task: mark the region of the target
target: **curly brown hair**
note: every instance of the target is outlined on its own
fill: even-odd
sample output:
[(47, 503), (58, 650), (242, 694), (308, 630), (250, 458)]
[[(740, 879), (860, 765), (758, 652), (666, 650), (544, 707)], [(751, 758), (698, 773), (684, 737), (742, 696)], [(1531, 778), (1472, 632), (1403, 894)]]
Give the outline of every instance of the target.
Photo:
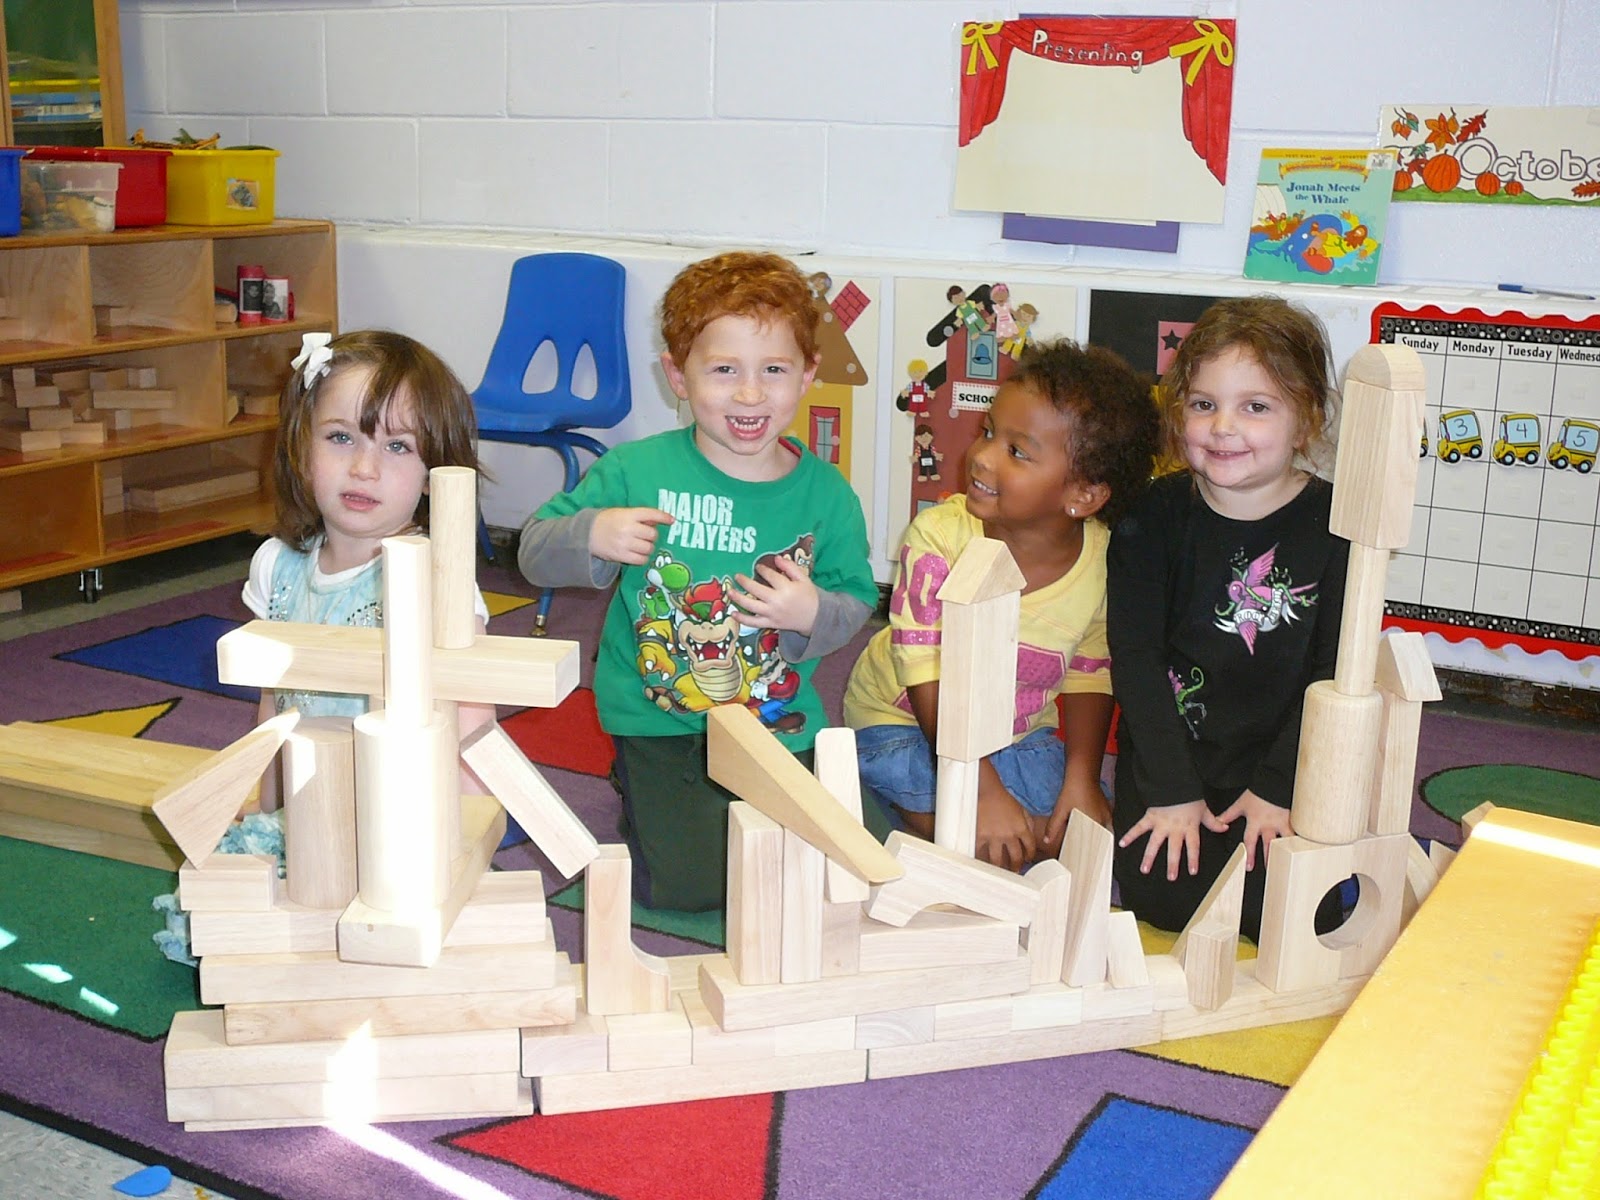
[(1336, 405), (1335, 377), (1327, 334), (1320, 320), (1306, 309), (1275, 296), (1261, 295), (1216, 301), (1204, 311), (1185, 338), (1161, 384), (1165, 449), (1180, 462), (1187, 461), (1183, 451), (1184, 408), (1200, 365), (1229, 349), (1240, 348), (1256, 360), (1292, 405), (1297, 417), (1296, 450), (1314, 466), (1324, 457)]
[[(274, 463), (276, 514), (274, 534), (301, 552), (323, 531), (323, 518), (315, 503), (308, 475), (318, 393), (328, 380), (350, 369), (365, 368), (372, 370), (359, 415), (359, 429), (370, 437), (392, 402), (405, 405), (416, 434), (418, 452), (427, 468), (459, 465), (481, 471), (477, 457), (475, 411), (470, 397), (452, 370), (428, 348), (406, 335), (384, 330), (364, 330), (341, 335), (328, 344), (333, 356), (327, 370), (307, 385), (300, 370), (293, 370), (280, 398), (280, 419)], [(423, 492), (412, 520), (424, 531), (428, 530), (428, 495)]]
[(777, 254), (735, 250), (696, 262), (682, 270), (667, 288), (661, 304), (661, 333), (668, 353), (679, 368), (685, 363), (696, 339), (711, 322), (725, 315), (750, 316), (788, 324), (806, 363), (813, 363), (818, 355), (817, 323), (818, 313), (807, 277), (789, 260)]
[(1103, 523), (1113, 526), (1132, 505), (1149, 482), (1159, 434), (1159, 415), (1152, 397), (1153, 379), (1137, 372), (1118, 354), (1100, 346), (1084, 346), (1065, 338), (1029, 344), (1008, 382), (1032, 388), (1070, 421), (1068, 453), (1073, 473), (1086, 483), (1106, 485), (1110, 496), (1097, 515)]

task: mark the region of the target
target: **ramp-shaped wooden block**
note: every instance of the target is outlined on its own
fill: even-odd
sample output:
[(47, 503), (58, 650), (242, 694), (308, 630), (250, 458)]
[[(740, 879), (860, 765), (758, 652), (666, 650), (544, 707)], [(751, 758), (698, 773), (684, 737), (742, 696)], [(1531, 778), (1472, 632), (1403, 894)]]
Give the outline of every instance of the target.
[[(830, 727), (819, 731), (813, 747), (814, 772), (819, 782), (841, 805), (849, 815), (858, 821), (862, 819), (862, 801), (855, 731), (847, 727)], [(860, 903), (868, 899), (868, 883), (839, 862), (829, 859), (826, 871), (826, 898), (832, 903)]]
[(1208, 926), (1231, 932), (1237, 937), (1240, 927), (1246, 867), (1246, 853), (1242, 844), (1235, 848), (1174, 943), (1170, 953), (1182, 963), (1190, 935), (1196, 929)]
[(1070, 817), (1058, 858), (1072, 876), (1062, 977), (1065, 983), (1076, 986), (1103, 981), (1106, 977), (1107, 957), (1107, 921), (1109, 916), (1113, 838), (1110, 832), (1079, 811), (1074, 811)]
[(576, 992), (571, 965), (563, 960), (554, 973), (555, 983), (547, 988), (426, 995), (260, 1003), (229, 1003), (223, 1013), (228, 1044), (274, 1043), (489, 1029), (518, 1029), (571, 1024), (576, 1014)]
[(564, 877), (570, 878), (578, 874), (598, 853), (598, 842), (498, 723), (490, 723), (478, 729), (461, 743), (461, 757)]
[(874, 972), (830, 978), (808, 983), (745, 986), (738, 982), (725, 955), (708, 959), (701, 965), (700, 995), (721, 1028), (732, 1031), (803, 1022), (1016, 993), (1028, 988), (1029, 962), (1020, 954), (1003, 963)]
[(982, 537), (970, 540), (937, 593), (942, 606), (941, 682), (936, 750), (938, 757), (972, 763), (1011, 744), (1015, 702), (1017, 639), (1021, 592), (1026, 582), (1003, 541)]
[(885, 847), (905, 870), (901, 878), (874, 888), (865, 912), (874, 920), (903, 927), (916, 913), (935, 903), (951, 903), (978, 914), (1020, 926), (1030, 925), (1040, 902), (1040, 891), (1019, 875), (897, 831), (891, 833)]
[[(1341, 979), (1369, 975), (1396, 940), (1401, 920), (1409, 834), (1368, 837), (1344, 846), (1326, 846), (1294, 836), (1275, 840), (1269, 858), (1256, 977), (1269, 989), (1280, 992), (1323, 986)], [(1361, 885), (1355, 910), (1338, 930), (1319, 936), (1314, 930), (1314, 914), (1325, 893), (1354, 874)]]
[(960, 911), (923, 911), (915, 914), (903, 928), (870, 921), (860, 923), (859, 970), (863, 972), (913, 969), (935, 966), (973, 965), (991, 962), (1008, 962), (1018, 954), (1018, 925)]
[(603, 845), (585, 870), (585, 1004), (589, 1012), (602, 1015), (666, 1011), (670, 997), (670, 977), (664, 960), (638, 950), (632, 939), (631, 902), (631, 857), (625, 845)]
[[(216, 646), (220, 681), (245, 686), (382, 695), (384, 690), (382, 630), (284, 622), (252, 621), (220, 637)], [(569, 641), (480, 635), (469, 648), (433, 649), (430, 663), (433, 694), (436, 699), (553, 708), (577, 685), (579, 676), (578, 643)]]
[(1143, 987), (1151, 983), (1136, 916), (1128, 910), (1110, 913), (1108, 920), (1108, 981), (1112, 989)]
[(152, 811), (191, 862), (202, 867), (300, 717), (298, 711), (291, 710), (268, 720), (169, 785), (153, 800)]
[(461, 911), (484, 877), (491, 858), (503, 838), (506, 826), (505, 811), (490, 796), (460, 796), (463, 850), (451, 866), (451, 882), (440, 906), (415, 912), (394, 913), (368, 905), (359, 896), (347, 906), (338, 923), (338, 956), (347, 962), (429, 967), (437, 961)]
[(880, 843), (785, 749), (750, 710), (740, 704), (722, 704), (707, 712), (707, 752), (710, 777), (868, 882), (881, 883), (900, 877), (902, 868)]
[(520, 1034), (516, 1028), (412, 1035), (370, 1036), (279, 1044), (228, 1044), (223, 1010), (176, 1012), (163, 1049), (164, 1084), (169, 1088), (222, 1087), (240, 1083), (257, 1084), (325, 1081), (357, 1083), (363, 1080), (444, 1075), (470, 1070), (474, 1073), (518, 1071), (520, 1067)]
[(179, 870), (179, 906), (188, 912), (238, 912), (265, 913), (273, 907), (278, 889), (277, 862), (275, 855), (230, 854), (212, 855), (203, 868), (187, 862)]

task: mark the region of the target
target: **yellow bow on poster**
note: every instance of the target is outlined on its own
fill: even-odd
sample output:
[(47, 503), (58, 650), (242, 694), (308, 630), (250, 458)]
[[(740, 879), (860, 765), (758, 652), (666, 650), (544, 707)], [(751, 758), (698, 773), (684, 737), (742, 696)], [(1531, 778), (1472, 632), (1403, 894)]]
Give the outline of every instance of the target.
[(965, 69), (965, 74), (972, 75), (977, 74), (977, 59), (981, 50), (987, 69), (994, 69), (999, 65), (987, 42), (987, 35), (998, 34), (1002, 28), (1002, 22), (969, 22), (963, 27), (961, 44), (971, 47)]
[[(1185, 86), (1192, 86), (1201, 68), (1212, 51), (1215, 50), (1220, 65), (1232, 66), (1234, 50), (1230, 40), (1211, 20), (1197, 19), (1192, 23), (1201, 36), (1192, 40), (1169, 47), (1168, 57), (1180, 57), (1196, 51), (1194, 58), (1185, 74)], [(972, 73), (970, 60), (968, 74)]]

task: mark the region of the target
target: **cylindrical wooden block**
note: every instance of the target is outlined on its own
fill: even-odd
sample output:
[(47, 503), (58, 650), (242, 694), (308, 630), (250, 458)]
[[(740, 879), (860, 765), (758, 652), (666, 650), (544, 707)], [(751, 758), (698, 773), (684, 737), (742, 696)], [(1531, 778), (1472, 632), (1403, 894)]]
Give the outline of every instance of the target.
[(446, 774), (456, 774), (455, 731), (436, 715), (422, 728), (396, 723), (387, 711), (360, 715), (354, 722), (355, 740), (358, 885), (361, 900), (374, 908), (397, 913), (436, 908), (444, 898), (450, 883), (449, 834), (446, 824)]
[(432, 547), (433, 615), (433, 643), (438, 648), (464, 648), (471, 645), (476, 635), (474, 604), (476, 533), (476, 472), (468, 467), (434, 467), (430, 472), (429, 524)]
[(385, 710), (392, 725), (419, 728), (428, 725), (434, 717), (431, 676), (431, 659), (433, 644), (430, 549), (427, 537), (412, 536), (386, 538), (383, 542), (384, 647)]
[(1296, 835), (1322, 844), (1347, 844), (1357, 840), (1365, 833), (1376, 780), (1379, 739), (1382, 721), (1382, 701), (1376, 690), (1360, 697), (1342, 694), (1331, 681), (1324, 680), (1312, 683), (1305, 693), (1291, 821)]
[(286, 738), (282, 750), (284, 800), (283, 809), (287, 897), (295, 903), (314, 908), (344, 908), (357, 895), (356, 819), (354, 738), (351, 718), (303, 718)]
[(1352, 696), (1363, 696), (1373, 691), (1382, 620), (1389, 551), (1352, 542), (1350, 549), (1340, 630), (1340, 637), (1334, 683), (1339, 692)]

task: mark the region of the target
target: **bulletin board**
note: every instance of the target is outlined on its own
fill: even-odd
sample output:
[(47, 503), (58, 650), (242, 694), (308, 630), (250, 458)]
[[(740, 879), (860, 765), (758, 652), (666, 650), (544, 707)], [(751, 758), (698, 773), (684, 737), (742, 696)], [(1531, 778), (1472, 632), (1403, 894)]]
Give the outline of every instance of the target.
[(1600, 317), (1541, 316), (1383, 303), (1373, 313), (1372, 340), (1408, 345), (1420, 355), (1428, 378), (1427, 406), (1411, 537), (1390, 563), (1386, 596), (1389, 624), (1441, 636), (1451, 643), (1477, 642), (1494, 654), (1514, 648), (1533, 656), (1556, 653), (1576, 664), (1600, 665), (1600, 366)]

